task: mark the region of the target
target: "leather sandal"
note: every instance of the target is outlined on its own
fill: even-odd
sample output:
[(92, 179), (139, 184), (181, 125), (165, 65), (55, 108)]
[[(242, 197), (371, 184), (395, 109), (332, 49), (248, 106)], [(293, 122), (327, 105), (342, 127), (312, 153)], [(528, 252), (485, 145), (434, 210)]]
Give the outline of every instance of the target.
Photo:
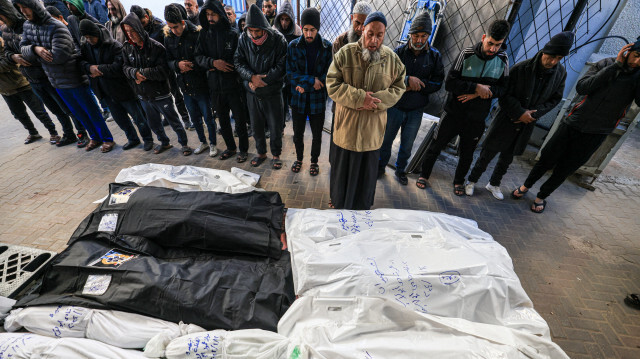
[(111, 141), (112, 142), (104, 142), (101, 148), (101, 152), (104, 153), (110, 152), (114, 147), (115, 146), (115, 142)]
[(102, 144), (102, 142), (93, 140), (90, 140), (88, 144), (86, 145), (85, 149), (86, 151), (90, 151), (98, 147)]

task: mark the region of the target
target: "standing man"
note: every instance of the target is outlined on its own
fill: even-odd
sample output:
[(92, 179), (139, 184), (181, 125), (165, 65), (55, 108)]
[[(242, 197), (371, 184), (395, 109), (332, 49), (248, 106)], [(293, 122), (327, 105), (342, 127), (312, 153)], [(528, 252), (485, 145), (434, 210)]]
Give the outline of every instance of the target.
[(333, 44), (333, 54), (337, 53), (342, 47), (349, 43), (357, 42), (362, 35), (363, 25), (366, 18), (373, 10), (371, 4), (365, 1), (359, 1), (354, 5), (351, 16), (350, 14), (351, 24), (349, 30), (338, 36)]
[(358, 42), (345, 45), (335, 55), (327, 76), (327, 94), (337, 103), (330, 157), (331, 170), (330, 187), (331, 206), (339, 209), (368, 210), (373, 205), (375, 194), (376, 176), (380, 155), (379, 150), (382, 144), (387, 118), (387, 109), (393, 106), (401, 97), (405, 90), (405, 67), (395, 53), (383, 44), (387, 24), (386, 19), (381, 12), (371, 12), (365, 20), (363, 36)]
[(164, 116), (178, 136), (178, 141), (182, 146), (181, 151), (184, 156), (190, 155), (193, 151), (188, 145), (188, 138), (173, 105), (168, 78), (170, 74), (166, 58), (166, 52), (164, 46), (149, 37), (136, 14), (132, 12), (123, 19), (121, 26), (127, 38), (127, 42), (123, 48), (123, 70), (135, 92), (138, 96), (146, 113), (149, 126), (156, 135), (161, 143), (154, 148), (154, 153), (158, 154), (172, 147), (161, 123), (160, 114)]
[(535, 57), (525, 60), (514, 65), (510, 70), (508, 87), (506, 93), (499, 99), (500, 110), (492, 123), (484, 142), (482, 150), (468, 178), (468, 182), (465, 188), (466, 195), (472, 196), (474, 192), (474, 186), (493, 158), (500, 152), (498, 160), (486, 189), (490, 191), (496, 199), (500, 200), (504, 199), (500, 186), (501, 180), (515, 156), (522, 155), (532, 134), (536, 121), (555, 107), (562, 100), (567, 72), (559, 62), (563, 57), (568, 55), (575, 35), (571, 32), (563, 32), (554, 36)]
[[(54, 114), (62, 126), (63, 136), (56, 143), (57, 146), (65, 146), (79, 140), (74, 133), (72, 123), (70, 117), (70, 112), (60, 97), (50, 83), (42, 67), (38, 61), (31, 63), (25, 61), (21, 52), (20, 43), (22, 39), (23, 27), (25, 20), (21, 13), (7, 0), (0, 0), (0, 20), (5, 24), (0, 28), (5, 46), (5, 53), (7, 60), (19, 66), (20, 72), (29, 82), (33, 91), (47, 108)], [(83, 137), (82, 141), (77, 143), (79, 147), (84, 147), (88, 142), (87, 136), (85, 131), (81, 124), (77, 124), (80, 137)]]
[(121, 22), (127, 14), (125, 9), (120, 0), (107, 0), (107, 8), (109, 12), (109, 20), (105, 25), (114, 39), (122, 44), (126, 42), (125, 34), (122, 31), (120, 24)]
[[(184, 6), (186, 10), (188, 16), (188, 20), (193, 24), (197, 26), (201, 25), (199, 18), (199, 6), (196, 0), (185, 0), (184, 2)], [(167, 20), (165, 15), (165, 20)]]
[(267, 159), (266, 152), (265, 126), (271, 132), (270, 141), (270, 148), (273, 156), (272, 165), (273, 169), (282, 169), (282, 163), (280, 159), (282, 148), (282, 112), (283, 108), (282, 95), (282, 90), (286, 68), (286, 60), (287, 44), (283, 35), (272, 29), (264, 15), (257, 6), (252, 5), (248, 12), (246, 26), (248, 30), (240, 36), (238, 47), (234, 57), (234, 65), (244, 83), (247, 94), (247, 100), (258, 156), (252, 159), (251, 165), (256, 168)]
[(285, 1), (282, 5), (274, 21), (273, 28), (280, 32), (286, 39), (287, 43), (291, 43), (295, 39), (299, 38), (302, 34), (302, 30), (294, 21), (293, 8), (290, 1)]
[(237, 30), (238, 30), (238, 26), (236, 22), (236, 16), (235, 9), (232, 7), (234, 6), (226, 5), (224, 8), (226, 14), (229, 20), (231, 27)]
[(144, 142), (144, 151), (152, 150), (154, 144), (152, 134), (142, 110), (141, 106), (122, 71), (122, 45), (111, 37), (107, 29), (84, 18), (79, 25), (80, 34), (86, 39), (81, 49), (82, 58), (80, 64), (90, 79), (92, 89), (98, 98), (103, 101), (111, 109), (113, 118), (116, 123), (124, 132), (128, 141), (122, 148), (128, 150), (137, 146), (141, 143), (140, 139), (129, 117), (133, 119)]
[(304, 10), (301, 16), (302, 31), (304, 35), (292, 41), (288, 46), (287, 59), (287, 76), (290, 82), (286, 88), (291, 90), (291, 102), (294, 136), (293, 140), (296, 148), (297, 160), (293, 163), (291, 170), (296, 173), (301, 170), (304, 151), (304, 134), (308, 116), (312, 134), (310, 175), (315, 176), (319, 174), (318, 158), (320, 154), (327, 96), (326, 85), (326, 78), (329, 67), (332, 61), (332, 54), (331, 43), (327, 40), (322, 38), (318, 31), (320, 27), (320, 12), (315, 8), (311, 7)]
[(98, 105), (90, 89), (88, 78), (80, 69), (78, 62), (78, 54), (71, 34), (65, 25), (51, 17), (40, 2), (36, 0), (13, 0), (27, 20), (24, 24), (23, 38), (20, 45), (24, 60), (30, 63), (40, 62), (50, 82), (67, 106), (88, 132), (91, 138), (84, 150), (90, 151), (102, 145), (102, 152), (109, 152), (114, 146), (113, 137), (105, 123)]
[(269, 26), (273, 26), (274, 24), (277, 11), (277, 1), (275, 0), (264, 0), (262, 3), (262, 11), (266, 19), (269, 24)]
[(206, 77), (213, 107), (217, 111), (223, 139), (227, 148), (219, 157), (220, 160), (225, 160), (237, 154), (237, 149), (231, 126), (229, 111), (231, 110), (235, 118), (235, 127), (238, 135), (239, 149), (236, 159), (237, 163), (246, 162), (249, 144), (247, 130), (248, 115), (242, 97), (245, 96), (240, 84), (239, 76), (234, 67), (233, 62), (234, 55), (238, 46), (238, 33), (231, 26), (221, 3), (216, 0), (206, 0), (200, 15), (203, 29), (200, 34), (196, 48), (195, 58), (198, 65), (207, 70)]
[(244, 32), (244, 30), (246, 22), (246, 17), (247, 13), (245, 11), (238, 19), (238, 23), (237, 21), (238, 29), (240, 34)]
[(459, 54), (446, 79), (445, 87), (449, 94), (444, 107), (445, 111), (436, 129), (433, 139), (427, 148), (420, 177), (417, 182), (417, 186), (422, 189), (426, 188), (428, 179), (439, 154), (455, 136), (460, 135), (459, 150), (460, 155), (453, 182), (454, 194), (460, 196), (465, 195), (464, 180), (473, 160), (473, 153), (477, 144), (485, 129), (485, 119), (489, 112), (492, 99), (501, 97), (505, 92), (508, 79), (509, 64), (506, 53), (500, 49), (509, 32), (510, 26), (506, 20), (496, 20), (490, 25), (488, 33), (482, 35), (482, 41), (473, 46), (466, 48)]
[[(177, 76), (177, 83), (184, 96), (185, 103), (201, 144), (194, 151), (195, 155), (208, 150), (211, 157), (215, 157), (218, 153), (216, 146), (216, 127), (213, 117), (206, 76), (206, 69), (196, 64), (196, 50), (201, 27), (197, 27), (188, 20), (184, 20), (181, 14), (179, 5), (170, 4), (165, 7), (164, 17), (167, 22), (165, 29), (165, 44), (169, 69), (175, 72)], [(203, 118), (208, 130), (209, 142), (207, 140), (203, 126)]]
[(542, 150), (540, 159), (533, 168), (523, 185), (512, 192), (512, 197), (519, 200), (548, 170), (553, 169), (552, 174), (542, 186), (530, 208), (534, 213), (543, 213), (547, 204), (546, 198), (563, 183), (566, 178), (586, 163), (606, 138), (616, 127), (633, 100), (640, 105), (640, 37), (635, 43), (626, 45), (620, 50), (616, 58), (609, 58), (598, 61), (578, 82), (575, 89), (582, 97), (569, 114), (565, 117)]
[(401, 129), (401, 140), (396, 163), (395, 177), (403, 185), (407, 185), (408, 181), (405, 170), (411, 155), (411, 151), (422, 121), (424, 107), (429, 103), (429, 95), (439, 90), (444, 79), (444, 71), (441, 56), (437, 49), (429, 46), (428, 40), (432, 30), (430, 15), (426, 11), (414, 19), (409, 30), (409, 39), (406, 45), (398, 47), (395, 51), (406, 68), (407, 75), (405, 79), (406, 91), (398, 103), (387, 111), (387, 123), (383, 142), (380, 152), (380, 160), (378, 170), (378, 179), (384, 174), (385, 168), (390, 158), (392, 145), (399, 130)]

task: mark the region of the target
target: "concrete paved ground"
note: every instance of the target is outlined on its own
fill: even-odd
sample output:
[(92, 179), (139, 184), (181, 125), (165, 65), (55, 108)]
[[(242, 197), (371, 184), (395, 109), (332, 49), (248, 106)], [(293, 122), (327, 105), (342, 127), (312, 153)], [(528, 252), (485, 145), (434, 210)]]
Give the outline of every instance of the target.
[[(640, 312), (626, 307), (622, 300), (628, 292), (640, 292), (640, 163), (639, 155), (640, 131), (637, 131), (619, 152), (596, 185), (596, 191), (590, 192), (568, 182), (549, 198), (548, 210), (540, 216), (528, 210), (537, 188), (523, 200), (496, 201), (483, 187), (489, 175), (482, 177), (475, 197), (455, 197), (451, 187), (455, 162), (448, 158), (437, 162), (428, 190), (420, 190), (415, 187), (416, 176), (411, 175), (408, 187), (399, 185), (388, 168), (386, 177), (378, 182), (375, 207), (438, 211), (473, 219), (507, 249), (513, 259), (516, 272), (537, 309), (549, 324), (554, 340), (573, 358), (640, 358)], [(96, 150), (88, 153), (73, 146), (58, 148), (42, 141), (29, 145), (21, 144), (27, 133), (10, 114), (3, 101), (0, 108), (0, 241), (59, 252), (82, 219), (94, 209), (93, 201), (106, 195), (108, 185), (122, 168), (150, 162), (178, 165), (194, 165), (228, 170), (237, 164), (232, 160), (220, 161), (203, 154), (183, 158), (175, 148), (157, 156), (138, 149), (123, 152), (120, 146), (126, 142), (123, 134), (112, 121), (109, 125), (115, 135), (118, 146), (111, 153), (103, 154)], [(328, 135), (324, 134), (320, 176), (312, 177), (307, 174), (311, 132), (307, 130), (306, 161), (300, 174), (294, 174), (288, 169), (295, 158), (289, 123), (284, 142), (285, 169), (278, 171), (270, 169), (267, 162), (257, 169), (251, 168), (248, 162), (237, 166), (261, 174), (260, 187), (280, 192), (287, 207), (327, 208), (329, 197)], [(523, 181), (532, 166), (525, 159), (517, 159), (502, 184), (505, 193)], [(189, 131), (190, 145), (197, 145), (196, 133)], [(177, 144), (176, 135), (167, 127), (172, 143)], [(47, 134), (42, 125), (36, 123), (42, 134)]]

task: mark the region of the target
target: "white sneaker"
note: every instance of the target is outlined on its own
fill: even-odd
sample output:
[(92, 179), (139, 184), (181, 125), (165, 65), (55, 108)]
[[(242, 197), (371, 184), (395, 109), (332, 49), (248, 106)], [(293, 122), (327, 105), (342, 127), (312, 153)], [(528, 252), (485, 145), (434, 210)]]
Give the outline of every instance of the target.
[(467, 183), (465, 186), (465, 192), (467, 196), (471, 196), (474, 194), (475, 182), (467, 182)]
[(194, 150), (194, 154), (199, 154), (203, 152), (209, 148), (209, 145), (206, 143), (202, 143)]
[(218, 154), (218, 150), (215, 146), (211, 146), (210, 149), (209, 153), (210, 157), (214, 157)]
[(485, 188), (492, 193), (492, 194), (495, 198), (499, 200), (503, 200), (504, 198), (504, 196), (502, 192), (501, 191), (499, 186), (492, 186), (489, 182)]

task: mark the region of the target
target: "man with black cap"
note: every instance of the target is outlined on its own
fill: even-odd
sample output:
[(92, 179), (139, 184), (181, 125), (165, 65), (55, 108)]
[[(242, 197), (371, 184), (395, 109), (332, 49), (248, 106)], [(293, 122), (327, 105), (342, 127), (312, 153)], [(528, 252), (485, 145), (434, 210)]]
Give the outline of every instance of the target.
[(22, 15), (13, 5), (9, 0), (0, 0), (0, 20), (5, 24), (0, 28), (2, 32), (2, 38), (5, 43), (5, 53), (8, 60), (19, 66), (20, 71), (30, 84), (32, 89), (35, 94), (51, 112), (56, 116), (62, 127), (63, 135), (61, 138), (56, 137), (52, 138), (57, 146), (63, 146), (78, 141), (78, 147), (84, 147), (88, 142), (88, 137), (84, 128), (79, 122), (75, 121), (79, 136), (83, 140), (78, 140), (73, 130), (73, 126), (71, 120), (71, 112), (67, 107), (62, 99), (51, 85), (41, 65), (38, 61), (32, 63), (25, 61), (21, 52), (20, 43), (23, 37), (23, 26), (26, 20)]
[(235, 118), (235, 124), (240, 149), (235, 160), (240, 163), (246, 161), (249, 144), (247, 130), (248, 115), (245, 104), (240, 97), (244, 97), (238, 74), (235, 70), (233, 63), (233, 58), (238, 45), (238, 35), (236, 30), (232, 28), (221, 3), (216, 0), (207, 0), (200, 13), (202, 27), (195, 52), (195, 58), (198, 65), (206, 70), (206, 77), (202, 78), (208, 82), (209, 91), (213, 107), (217, 113), (221, 129), (221, 133), (227, 148), (219, 157), (221, 161), (236, 155), (238, 149), (233, 134), (229, 112), (232, 111)]
[(149, 37), (138, 17), (135, 13), (131, 12), (123, 19), (121, 26), (127, 38), (127, 42), (123, 47), (123, 71), (141, 102), (146, 113), (149, 126), (156, 135), (161, 143), (154, 148), (154, 153), (158, 154), (172, 147), (161, 123), (160, 114), (164, 116), (178, 136), (178, 141), (182, 146), (181, 151), (184, 156), (190, 155), (193, 151), (188, 145), (188, 138), (173, 105), (168, 78), (171, 74), (166, 58), (166, 51), (163, 45)]
[[(195, 155), (208, 150), (211, 157), (215, 157), (217, 153), (216, 127), (213, 116), (206, 77), (206, 69), (196, 64), (196, 49), (201, 28), (196, 26), (188, 20), (184, 19), (179, 4), (170, 4), (165, 7), (164, 15), (166, 22), (164, 43), (167, 53), (167, 60), (169, 68), (177, 75), (177, 83), (184, 96), (184, 101), (201, 144), (194, 151)], [(208, 142), (203, 125), (203, 118), (208, 130), (209, 140)]]
[(536, 121), (555, 107), (562, 100), (566, 76), (565, 68), (559, 62), (563, 57), (568, 55), (573, 42), (574, 34), (570, 32), (563, 32), (554, 36), (535, 57), (517, 63), (510, 70), (508, 87), (506, 93), (499, 98), (500, 110), (493, 121), (484, 142), (482, 150), (469, 176), (465, 189), (466, 194), (470, 196), (474, 194), (474, 186), (487, 167), (490, 161), (500, 152), (500, 155), (490, 180), (486, 187), (496, 199), (501, 201), (504, 197), (500, 189), (501, 180), (515, 156), (522, 155), (532, 134)]
[(414, 142), (421, 125), (424, 107), (429, 103), (429, 95), (439, 90), (442, 85), (445, 76), (441, 56), (437, 49), (430, 47), (428, 41), (433, 28), (429, 12), (424, 12), (414, 18), (409, 31), (409, 38), (406, 44), (398, 47), (395, 51), (406, 68), (407, 75), (405, 79), (406, 91), (398, 103), (387, 111), (387, 122), (384, 139), (380, 151), (380, 160), (378, 170), (378, 178), (382, 177), (386, 166), (391, 156), (391, 149), (397, 133), (401, 128), (401, 139), (396, 164), (395, 177), (403, 185), (407, 185), (408, 179), (405, 172)]
[(247, 91), (247, 100), (258, 156), (251, 160), (251, 165), (257, 167), (267, 159), (266, 150), (265, 128), (271, 131), (270, 148), (273, 156), (272, 169), (281, 169), (283, 164), (280, 158), (282, 147), (282, 113), (283, 109), (282, 90), (286, 68), (287, 43), (283, 35), (271, 28), (264, 15), (256, 5), (251, 5), (248, 12), (246, 24), (247, 29), (240, 37), (237, 50), (234, 57), (234, 65), (240, 76)]
[(389, 48), (383, 45), (387, 24), (385, 16), (380, 12), (371, 12), (365, 20), (363, 34), (358, 42), (348, 44), (340, 49), (334, 56), (328, 72), (326, 82), (328, 94), (337, 104), (336, 108), (333, 134), (329, 159), (331, 166), (330, 188), (331, 206), (339, 209), (368, 210), (373, 205), (375, 194), (376, 176), (387, 118), (387, 110), (398, 102), (405, 90), (405, 80), (406, 70), (399, 57)]
[(297, 160), (293, 163), (291, 170), (297, 173), (301, 170), (304, 151), (304, 133), (308, 116), (312, 134), (310, 175), (315, 176), (319, 174), (318, 158), (320, 154), (327, 96), (326, 85), (326, 76), (332, 60), (332, 54), (331, 43), (322, 37), (318, 32), (320, 28), (320, 12), (315, 8), (311, 7), (304, 10), (301, 15), (301, 20), (303, 35), (290, 43), (287, 52), (287, 75), (289, 82), (285, 88), (290, 91), (294, 134), (293, 139), (296, 148)]
[(89, 77), (93, 91), (99, 99), (103, 101), (111, 110), (114, 121), (125, 132), (128, 142), (122, 146), (124, 151), (138, 146), (141, 142), (135, 128), (131, 122), (129, 115), (133, 119), (144, 142), (144, 150), (149, 152), (153, 147), (153, 138), (141, 106), (122, 71), (122, 44), (113, 39), (106, 28), (98, 25), (87, 19), (82, 19), (79, 27), (80, 33), (86, 40), (81, 48), (82, 59), (80, 65)]
[(487, 33), (482, 35), (482, 40), (475, 45), (465, 48), (458, 56), (450, 70), (445, 82), (445, 89), (449, 92), (444, 108), (444, 112), (436, 128), (434, 136), (427, 149), (420, 176), (416, 184), (420, 189), (425, 189), (434, 165), (440, 153), (454, 137), (459, 136), (459, 158), (453, 181), (453, 191), (455, 195), (460, 196), (465, 195), (465, 178), (473, 160), (473, 154), (479, 140), (485, 129), (485, 119), (489, 112), (493, 98), (499, 98), (505, 93), (508, 82), (509, 67), (507, 55), (501, 48), (510, 30), (510, 24), (505, 20), (496, 20), (490, 24)]
[(530, 208), (534, 213), (543, 213), (547, 204), (546, 198), (563, 183), (566, 178), (586, 163), (606, 138), (616, 127), (633, 101), (640, 106), (640, 36), (635, 43), (625, 45), (619, 52), (617, 56), (601, 60), (591, 67), (577, 83), (576, 90), (580, 97), (569, 113), (562, 121), (542, 150), (540, 158), (529, 174), (523, 185), (512, 191), (512, 197), (516, 199), (522, 198), (525, 194), (548, 170), (553, 169), (552, 174), (542, 186)]

